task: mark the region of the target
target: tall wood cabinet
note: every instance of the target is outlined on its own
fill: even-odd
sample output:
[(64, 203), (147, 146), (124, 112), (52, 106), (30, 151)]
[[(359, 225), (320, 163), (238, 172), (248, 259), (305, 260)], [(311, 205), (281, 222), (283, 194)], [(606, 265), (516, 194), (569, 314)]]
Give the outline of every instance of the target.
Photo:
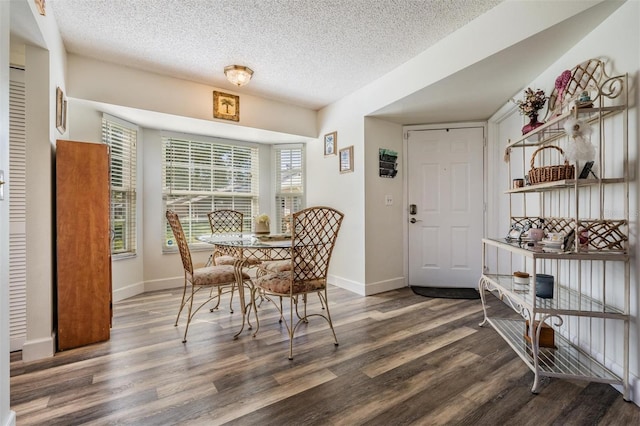
[(111, 266), (110, 243), (110, 194), (108, 145), (58, 140), (56, 148), (56, 224), (57, 298), (57, 332), (58, 350), (65, 350), (107, 340), (110, 336), (111, 316)]

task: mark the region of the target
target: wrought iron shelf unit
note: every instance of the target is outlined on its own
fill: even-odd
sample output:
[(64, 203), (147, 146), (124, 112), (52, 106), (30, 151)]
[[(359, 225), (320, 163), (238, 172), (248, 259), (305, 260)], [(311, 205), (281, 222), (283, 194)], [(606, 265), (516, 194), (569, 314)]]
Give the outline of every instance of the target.
[[(520, 238), (483, 238), (483, 274), (478, 282), (485, 318), (480, 325), (490, 324), (535, 374), (531, 392), (539, 393), (541, 376), (584, 380), (620, 385), (625, 401), (630, 399), (629, 378), (630, 278), (629, 227), (628, 78), (627, 74), (610, 77), (605, 73), (605, 64), (599, 60), (589, 60), (575, 67), (565, 93), (565, 103), (556, 90), (552, 93), (546, 123), (526, 134), (508, 141), (504, 157), (508, 164), (508, 188), (503, 192), (508, 196), (510, 224)], [(575, 142), (564, 128), (569, 119), (579, 120), (595, 129), (591, 136), (596, 148), (597, 175), (592, 178), (577, 178), (547, 181), (533, 185), (512, 187), (512, 174), (527, 173), (526, 153), (538, 152), (541, 146), (551, 145), (559, 147)], [(559, 247), (532, 241), (521, 234), (528, 226), (541, 227), (546, 231), (574, 235)], [(487, 298), (493, 293), (520, 314), (520, 319), (493, 318), (487, 308)], [(538, 297), (538, 277), (542, 274), (553, 276), (553, 297)], [(584, 90), (591, 93), (594, 104), (587, 108), (578, 108), (575, 100)], [(545, 333), (551, 333), (554, 348), (549, 346), (540, 336)], [(522, 276), (515, 278), (513, 272), (526, 272), (531, 278), (523, 284)], [(548, 156), (542, 156), (543, 167), (552, 162)], [(573, 163), (577, 173), (579, 164)]]

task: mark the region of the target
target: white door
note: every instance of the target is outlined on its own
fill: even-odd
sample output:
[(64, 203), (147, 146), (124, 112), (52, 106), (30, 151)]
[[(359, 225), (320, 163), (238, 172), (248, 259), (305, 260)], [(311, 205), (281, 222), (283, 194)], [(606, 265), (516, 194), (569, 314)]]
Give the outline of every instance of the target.
[(481, 272), (481, 239), (483, 235), (483, 175), (484, 141), (483, 127), (434, 130), (412, 130), (408, 132), (408, 189), (409, 215), (408, 231), (409, 239), (409, 284), (415, 286), (442, 287), (475, 287)]

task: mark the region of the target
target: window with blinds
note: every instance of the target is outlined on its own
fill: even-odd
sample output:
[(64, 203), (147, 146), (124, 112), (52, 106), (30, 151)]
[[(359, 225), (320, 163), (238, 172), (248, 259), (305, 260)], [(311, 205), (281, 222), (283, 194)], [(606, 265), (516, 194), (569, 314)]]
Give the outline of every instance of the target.
[(275, 178), (276, 194), (275, 200), (276, 210), (276, 223), (280, 231), (284, 233), (289, 231), (287, 217), (291, 214), (304, 208), (304, 162), (303, 155), (304, 153), (302, 145), (295, 147), (277, 147), (274, 149), (275, 155), (275, 170), (276, 174)]
[[(258, 200), (258, 149), (251, 146), (162, 137), (162, 160), (163, 198), (166, 208), (175, 211), (179, 216), (187, 240), (193, 245), (205, 245), (198, 241), (197, 237), (211, 232), (207, 214), (211, 211), (219, 209), (228, 209), (240, 211), (244, 214), (244, 230), (250, 232), (252, 228), (252, 218), (257, 215), (259, 209)], [(165, 250), (172, 250), (175, 246), (172, 232), (165, 218), (163, 242)]]
[(136, 254), (137, 245), (136, 236), (136, 163), (137, 157), (136, 152), (137, 126), (122, 121), (105, 115), (102, 121), (102, 141), (110, 146), (110, 184), (111, 188), (110, 195), (111, 200), (110, 223), (112, 232), (111, 239), (111, 253), (117, 257), (123, 257)]

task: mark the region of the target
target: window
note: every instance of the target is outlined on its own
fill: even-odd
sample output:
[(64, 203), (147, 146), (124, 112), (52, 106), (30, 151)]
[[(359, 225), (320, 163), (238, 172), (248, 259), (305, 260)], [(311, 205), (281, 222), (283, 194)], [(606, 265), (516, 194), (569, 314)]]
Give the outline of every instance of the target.
[[(198, 242), (197, 237), (211, 232), (207, 215), (210, 211), (218, 209), (233, 209), (244, 213), (244, 229), (248, 231), (252, 230), (252, 219), (258, 212), (258, 148), (246, 145), (162, 137), (163, 183), (163, 197), (166, 208), (175, 211), (179, 216), (186, 237), (190, 244), (207, 244)], [(174, 239), (171, 229), (165, 219), (164, 224), (164, 249), (172, 250)]]
[(113, 255), (121, 256), (135, 255), (137, 247), (136, 234), (136, 153), (137, 126), (123, 121), (114, 117), (104, 115), (102, 122), (102, 141), (110, 146), (110, 184), (111, 188), (110, 197), (111, 201), (110, 220), (112, 232), (111, 239), (111, 251)]
[(275, 148), (275, 171), (276, 175), (275, 179), (276, 193), (275, 199), (276, 211), (276, 219), (275, 223), (278, 225), (280, 232), (288, 232), (288, 227), (287, 216), (304, 208), (304, 174), (303, 147), (288, 147), (284, 146)]

